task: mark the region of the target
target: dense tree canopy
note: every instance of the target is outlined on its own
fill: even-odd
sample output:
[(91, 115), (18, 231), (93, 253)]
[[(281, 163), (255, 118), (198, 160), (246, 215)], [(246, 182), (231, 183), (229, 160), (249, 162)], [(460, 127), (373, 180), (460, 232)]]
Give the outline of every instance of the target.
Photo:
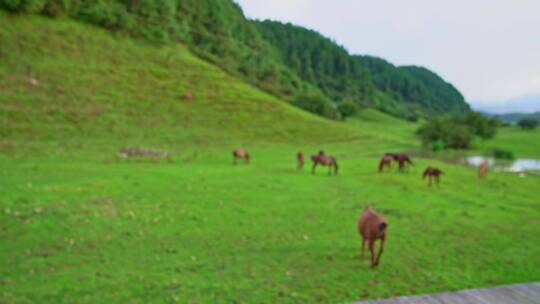
[[(305, 81), (315, 85), (334, 101), (351, 100), (358, 104), (362, 104), (376, 107), (387, 112), (411, 119), (416, 113), (427, 114), (434, 114), (447, 113), (461, 115), (470, 110), (462, 95), (451, 85), (434, 73), (424, 68), (412, 66), (397, 67), (379, 58), (367, 56), (351, 56), (345, 49), (334, 42), (316, 32), (298, 26), (272, 21), (255, 22), (266, 39), (279, 51), (283, 61)], [(388, 99), (404, 104), (400, 107), (392, 107), (380, 103), (389, 103)]]

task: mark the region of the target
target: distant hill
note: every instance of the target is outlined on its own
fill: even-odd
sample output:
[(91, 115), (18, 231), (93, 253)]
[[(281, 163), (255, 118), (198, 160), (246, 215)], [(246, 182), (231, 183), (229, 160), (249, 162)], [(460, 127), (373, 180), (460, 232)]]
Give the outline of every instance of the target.
[(17, 13), (37, 13), (53, 17), (68, 17), (97, 25), (118, 33), (143, 39), (155, 44), (164, 45), (182, 42), (200, 57), (218, 66), (229, 73), (277, 97), (290, 101), (301, 94), (310, 93), (322, 93), (335, 102), (350, 100), (360, 105), (372, 107), (403, 118), (435, 114), (461, 114), (470, 110), (461, 94), (451, 85), (427, 69), (412, 67), (395, 67), (383, 60), (365, 56), (352, 56), (344, 49), (331, 40), (317, 33), (298, 26), (268, 21), (259, 22), (246, 19), (240, 7), (231, 0), (135, 1), (120, 1), (41, 0), (15, 1), (0, 0), (0, 8)]
[(526, 118), (532, 118), (537, 120), (540, 121), (540, 110), (539, 112), (531, 113), (517, 113), (497, 114), (487, 114), (489, 115), (497, 118), (504, 122), (511, 123), (516, 123), (520, 120)]
[(510, 99), (500, 102), (476, 101), (471, 101), (471, 104), (474, 109), (483, 112), (491, 113), (495, 114), (518, 113), (531, 113), (540, 111), (540, 94), (533, 94), (529, 95)]

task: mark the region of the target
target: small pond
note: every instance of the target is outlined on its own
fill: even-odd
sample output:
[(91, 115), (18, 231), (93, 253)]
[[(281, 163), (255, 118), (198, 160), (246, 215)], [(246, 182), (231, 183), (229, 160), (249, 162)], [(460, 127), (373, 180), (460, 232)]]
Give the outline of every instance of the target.
[(505, 160), (501, 160), (487, 157), (479, 156), (471, 156), (464, 158), (464, 163), (473, 166), (479, 166), (484, 160), (488, 160), (490, 166), (497, 170), (502, 171), (519, 173), (527, 171), (540, 171), (540, 160), (534, 159), (527, 159)]

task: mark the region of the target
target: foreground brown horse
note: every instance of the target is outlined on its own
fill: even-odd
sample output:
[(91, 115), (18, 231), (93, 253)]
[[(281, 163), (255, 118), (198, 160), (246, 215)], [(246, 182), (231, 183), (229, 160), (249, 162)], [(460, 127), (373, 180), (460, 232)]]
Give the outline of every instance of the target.
[[(378, 266), (380, 259), (381, 255), (383, 252), (386, 239), (387, 239), (388, 223), (385, 218), (377, 213), (374, 209), (370, 208), (365, 208), (362, 213), (359, 220), (358, 224), (358, 228), (362, 241), (362, 249), (361, 253), (362, 257), (364, 256), (365, 246), (365, 242), (368, 241), (369, 249), (371, 253), (371, 266), (374, 267)], [(380, 248), (377, 256), (375, 256), (374, 245), (377, 240), (380, 240)]]
[(479, 167), (478, 176), (480, 180), (486, 179), (485, 178), (489, 170), (489, 162), (488, 160), (484, 160), (480, 165)]
[(245, 163), (249, 163), (250, 159), (250, 155), (248, 151), (246, 149), (238, 148), (240, 149), (235, 149), (233, 152), (233, 164), (236, 164), (238, 158), (239, 159), (243, 159), (247, 162)]
[(328, 174), (330, 175), (332, 171), (332, 167), (334, 170), (334, 174), (337, 175), (338, 174), (338, 170), (339, 168), (336, 160), (335, 157), (334, 157), (330, 155), (326, 155), (322, 150), (316, 155), (312, 155), (311, 157), (313, 164), (312, 170), (312, 174), (315, 174), (315, 169), (318, 164), (329, 167), (329, 171)]
[(430, 167), (427, 167), (423, 174), (423, 179), (425, 179), (427, 175), (428, 179), (429, 177), (429, 181), (428, 185), (431, 186), (432, 184), (432, 178), (435, 179), (436, 184), (438, 185), (440, 181), (439, 178), (444, 172), (441, 170), (437, 168), (429, 166)]
[(305, 162), (304, 155), (302, 152), (298, 152), (297, 155), (298, 169), (303, 169), (304, 163)]
[(386, 167), (391, 170), (391, 164), (393, 160), (393, 157), (389, 155), (385, 154), (380, 161), (379, 166), (379, 172), (383, 172), (384, 168), (385, 167)]

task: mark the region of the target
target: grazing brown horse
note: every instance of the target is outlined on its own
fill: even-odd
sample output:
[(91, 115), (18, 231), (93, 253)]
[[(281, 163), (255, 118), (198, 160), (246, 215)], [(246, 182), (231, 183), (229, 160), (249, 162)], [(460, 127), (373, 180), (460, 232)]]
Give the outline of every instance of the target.
[(404, 153), (385, 153), (384, 157), (389, 156), (390, 158), (391, 156), (394, 161), (398, 163), (398, 171), (400, 172), (404, 172), (407, 164), (413, 165), (412, 161), (408, 155)]
[(250, 155), (248, 151), (246, 149), (240, 148), (239, 149), (235, 149), (233, 152), (233, 164), (236, 164), (238, 158), (239, 159), (243, 159), (247, 162), (245, 163), (249, 163), (250, 159)]
[(302, 152), (298, 152), (297, 155), (298, 169), (303, 169), (304, 163), (305, 162), (304, 155)]
[(431, 186), (432, 184), (432, 178), (434, 178), (437, 185), (439, 184), (439, 178), (444, 172), (441, 170), (437, 168), (429, 166), (430, 167), (427, 167), (423, 174), (423, 179), (425, 179), (427, 175), (428, 179), (429, 177), (429, 181), (428, 185)]
[(384, 168), (385, 167), (386, 167), (391, 170), (391, 164), (393, 160), (393, 157), (390, 155), (385, 154), (380, 161), (379, 166), (379, 172), (383, 172)]
[[(371, 208), (365, 208), (362, 213), (359, 220), (358, 225), (359, 232), (362, 240), (362, 249), (361, 253), (362, 257), (364, 256), (365, 246), (365, 242), (368, 241), (369, 247), (371, 254), (371, 266), (374, 267), (378, 266), (380, 259), (381, 255), (383, 252), (386, 239), (387, 239), (388, 223), (384, 217)], [(380, 240), (380, 248), (377, 256), (375, 256), (374, 245), (377, 240)]]
[(484, 160), (480, 165), (479, 167), (478, 176), (480, 180), (486, 179), (485, 178), (489, 170), (489, 162), (488, 160)]
[(315, 174), (315, 169), (318, 164), (329, 167), (329, 171), (328, 173), (330, 176), (333, 167), (334, 169), (334, 174), (336, 175), (338, 174), (338, 170), (339, 168), (336, 160), (334, 156), (326, 155), (322, 150), (316, 155), (312, 155), (311, 157), (313, 164), (312, 170), (312, 174)]

